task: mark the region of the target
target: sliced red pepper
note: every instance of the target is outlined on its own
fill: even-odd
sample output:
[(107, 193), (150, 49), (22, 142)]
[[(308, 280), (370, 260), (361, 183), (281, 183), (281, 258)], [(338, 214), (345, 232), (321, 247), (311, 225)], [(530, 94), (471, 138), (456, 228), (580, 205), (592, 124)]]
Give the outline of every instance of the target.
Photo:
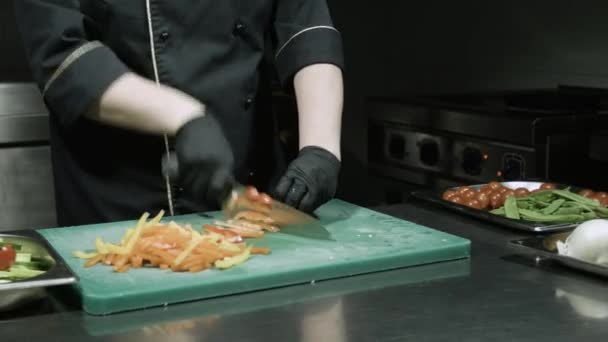
[(209, 225), (204, 225), (203, 227), (206, 231), (216, 233), (224, 236), (231, 242), (242, 242), (242, 237), (237, 233), (233, 231), (228, 229), (224, 229)]

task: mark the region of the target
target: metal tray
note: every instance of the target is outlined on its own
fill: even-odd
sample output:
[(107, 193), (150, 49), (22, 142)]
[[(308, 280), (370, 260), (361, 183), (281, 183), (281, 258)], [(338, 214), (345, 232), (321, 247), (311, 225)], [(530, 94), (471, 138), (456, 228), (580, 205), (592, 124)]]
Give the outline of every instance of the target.
[(567, 256), (558, 254), (556, 245), (557, 241), (565, 241), (571, 232), (563, 232), (561, 233), (515, 240), (512, 241), (507, 245), (515, 249), (531, 252), (537, 255), (560, 263), (575, 269), (591, 273), (605, 277), (608, 277), (608, 267), (593, 263), (591, 263)]
[[(451, 210), (464, 214), (475, 217), (482, 220), (515, 229), (532, 232), (542, 233), (563, 231), (575, 228), (580, 223), (570, 223), (550, 224), (511, 219), (493, 214), (487, 211), (475, 209), (443, 200), (442, 195), (444, 191), (457, 189), (457, 187), (441, 190), (424, 190), (412, 192), (412, 196), (425, 201), (436, 204)], [(512, 181), (514, 182), (500, 182), (506, 187), (513, 189), (523, 187), (532, 190), (538, 189), (544, 182)], [(473, 188), (479, 188), (486, 184), (479, 184), (470, 186)], [(579, 190), (574, 187), (570, 187), (574, 192)], [(565, 186), (557, 184), (558, 188), (565, 188)]]
[(19, 230), (21, 231), (0, 232), (0, 237), (6, 242), (13, 242), (22, 245), (23, 250), (33, 254), (38, 257), (46, 257), (51, 259), (54, 264), (48, 271), (38, 276), (23, 280), (7, 283), (0, 283), (0, 311), (4, 311), (11, 310), (27, 302), (41, 298), (46, 295), (45, 290), (47, 287), (60, 285), (72, 284), (78, 281), (78, 279), (63, 260), (44, 239), (40, 234), (33, 230)]

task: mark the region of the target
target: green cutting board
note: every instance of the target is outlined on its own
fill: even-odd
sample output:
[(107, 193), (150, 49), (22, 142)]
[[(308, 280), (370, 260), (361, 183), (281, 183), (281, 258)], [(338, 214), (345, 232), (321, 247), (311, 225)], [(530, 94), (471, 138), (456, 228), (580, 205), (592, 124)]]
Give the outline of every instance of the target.
[[(123, 274), (114, 273), (110, 267), (100, 265), (84, 269), (83, 262), (72, 255), (73, 250), (93, 250), (95, 238), (99, 236), (106, 241), (118, 242), (128, 227), (134, 225), (134, 221), (38, 230), (65, 260), (79, 278), (79, 283), (75, 285), (82, 298), (83, 309), (90, 314), (99, 315), (252, 291), (294, 284), (303, 283), (416, 265), (466, 258), (470, 252), (470, 241), (338, 200), (333, 200), (316, 211), (328, 235), (314, 233), (307, 237), (289, 231), (266, 234), (264, 238), (249, 241), (255, 246), (268, 247), (273, 251), (269, 256), (255, 255), (244, 264), (227, 270), (209, 270), (197, 273), (175, 273), (154, 268), (132, 269)], [(214, 220), (198, 215), (185, 215), (166, 219), (199, 227)]]

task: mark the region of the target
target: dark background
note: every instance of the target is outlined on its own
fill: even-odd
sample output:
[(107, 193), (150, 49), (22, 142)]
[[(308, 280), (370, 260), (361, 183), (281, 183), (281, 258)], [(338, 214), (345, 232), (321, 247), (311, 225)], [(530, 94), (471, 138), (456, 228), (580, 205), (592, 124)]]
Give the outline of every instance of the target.
[(373, 96), (398, 98), (418, 94), (508, 92), (542, 89), (552, 89), (560, 85), (608, 88), (608, 3), (600, 1), (549, 1), (545, 0), (523, 1), (486, 1), (478, 0), (456, 1), (365, 1), (329, 0), (336, 25), (343, 33), (347, 61), (346, 78), (346, 106), (344, 114), (343, 150), (345, 165), (342, 180), (341, 194), (345, 197), (361, 203), (367, 203), (377, 183), (367, 172), (366, 163), (367, 126), (366, 99)]
[[(347, 66), (345, 74), (346, 94), (343, 131), (343, 156), (344, 164), (339, 197), (361, 203), (365, 203), (369, 187), (375, 186), (372, 181), (367, 182), (366, 155), (367, 138), (365, 100), (371, 96), (400, 97), (416, 94), (499, 92), (554, 88), (559, 85), (569, 85), (608, 88), (608, 3), (604, 1), (480, 1), (367, 1), (329, 0), (336, 25), (343, 33)], [(3, 0), (0, 4), (0, 82), (30, 82), (31, 78), (19, 43), (12, 15), (11, 1)]]
[(26, 63), (24, 54), (21, 48), (13, 14), (12, 0), (1, 0), (0, 5), (0, 83), (5, 82), (22, 82), (31, 81), (31, 77)]

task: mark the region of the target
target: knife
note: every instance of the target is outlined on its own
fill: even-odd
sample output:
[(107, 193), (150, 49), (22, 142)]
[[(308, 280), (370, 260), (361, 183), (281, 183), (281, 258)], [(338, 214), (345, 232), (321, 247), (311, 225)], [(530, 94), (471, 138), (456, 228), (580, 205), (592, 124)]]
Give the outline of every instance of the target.
[[(230, 218), (239, 212), (249, 210), (260, 212), (271, 218), (277, 226), (284, 228), (288, 226), (320, 226), (319, 220), (312, 216), (276, 200), (272, 200), (270, 204), (265, 204), (250, 200), (245, 194), (246, 188), (244, 185), (235, 182), (221, 201), (222, 205), (222, 211), (226, 218)], [(177, 180), (179, 173), (179, 166), (177, 158), (173, 152), (163, 156), (162, 163), (162, 173), (171, 180)]]

